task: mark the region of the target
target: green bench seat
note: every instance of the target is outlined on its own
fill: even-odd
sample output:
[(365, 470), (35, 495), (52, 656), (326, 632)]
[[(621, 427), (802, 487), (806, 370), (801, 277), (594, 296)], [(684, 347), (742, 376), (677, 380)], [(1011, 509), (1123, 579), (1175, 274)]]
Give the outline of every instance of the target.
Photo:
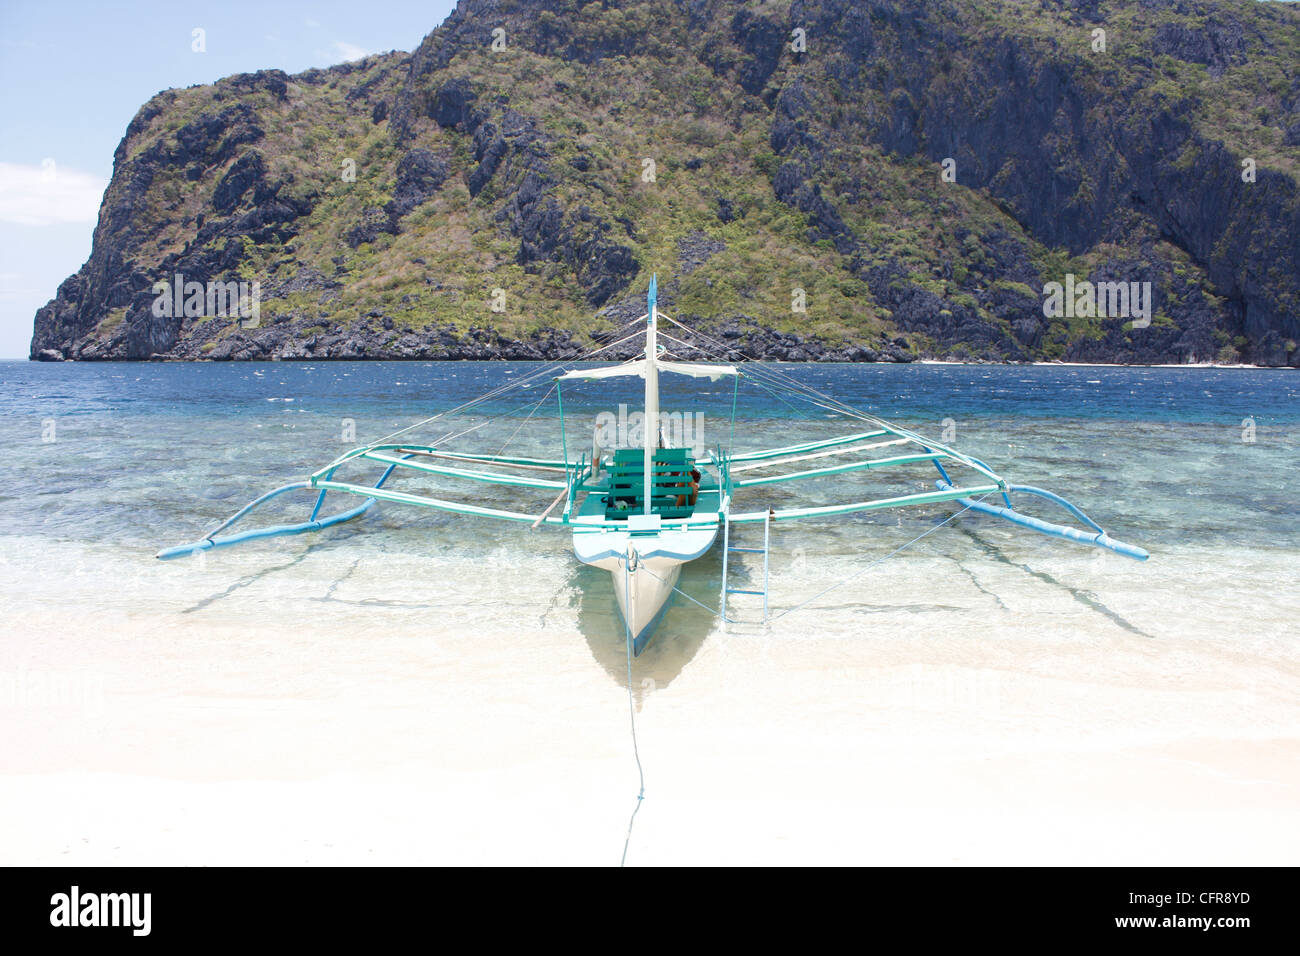
[[(695, 465), (688, 449), (658, 449), (654, 455), (652, 469), (651, 512), (665, 518), (691, 517), (694, 509), (691, 505), (678, 506), (676, 502), (679, 495), (690, 495), (690, 472)], [(607, 520), (624, 519), (632, 514), (641, 514), (644, 509), (644, 452), (639, 449), (618, 449), (607, 467), (609, 482), (605, 516)]]

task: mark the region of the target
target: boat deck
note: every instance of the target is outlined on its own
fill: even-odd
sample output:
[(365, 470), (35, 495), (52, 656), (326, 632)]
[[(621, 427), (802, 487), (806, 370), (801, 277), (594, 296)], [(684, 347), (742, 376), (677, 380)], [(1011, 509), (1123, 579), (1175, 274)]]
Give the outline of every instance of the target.
[(722, 495), (716, 482), (706, 476), (702, 482), (696, 505), (689, 516), (673, 518), (654, 515), (650, 521), (651, 527), (643, 527), (639, 512), (630, 512), (628, 517), (606, 518), (606, 499), (610, 492), (604, 482), (586, 487), (586, 496), (575, 510), (571, 520), (575, 556), (584, 563), (613, 568), (632, 546), (643, 560), (659, 558), (677, 562), (690, 561), (706, 553), (717, 538), (722, 519)]
[[(705, 522), (717, 523), (721, 509), (721, 493), (717, 483), (711, 476), (703, 475), (695, 506), (678, 507), (674, 504), (668, 508), (652, 505), (652, 513), (663, 517), (663, 527), (670, 527), (677, 523), (696, 525)], [(639, 501), (631, 503), (626, 512), (616, 517), (607, 517), (609, 499), (612, 492), (608, 478), (595, 483), (586, 483), (581, 487), (585, 496), (574, 512), (575, 518), (584, 519), (580, 523), (585, 526), (599, 524), (613, 530), (626, 528), (627, 517), (643, 514), (643, 507)]]

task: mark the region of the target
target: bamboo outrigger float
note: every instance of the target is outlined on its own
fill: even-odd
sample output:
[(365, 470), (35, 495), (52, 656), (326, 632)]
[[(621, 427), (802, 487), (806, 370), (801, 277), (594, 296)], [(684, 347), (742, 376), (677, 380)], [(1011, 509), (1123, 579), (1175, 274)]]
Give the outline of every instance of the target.
[[(1038, 532), (1145, 561), (1147, 551), (1111, 538), (1099, 525), (1066, 499), (1038, 488), (1009, 483), (981, 461), (899, 426), (851, 408), (761, 363), (717, 364), (672, 360), (660, 337), (692, 355), (714, 353), (723, 360), (734, 351), (658, 312), (656, 280), (650, 280), (647, 312), (631, 335), (592, 350), (589, 357), (644, 335), (644, 349), (631, 361), (594, 368), (548, 367), (451, 411), (459, 411), (530, 381), (552, 375), (560, 405), (562, 459), (543, 459), (467, 453), (440, 446), (387, 441), (353, 449), (301, 481), (280, 487), (258, 498), (196, 542), (162, 550), (156, 557), (168, 559), (258, 539), (312, 532), (358, 518), (379, 501), (438, 510), (473, 517), (569, 528), (578, 561), (609, 571), (633, 654), (645, 648), (674, 590), (683, 566), (707, 553), (732, 525), (780, 522), (951, 502)], [(739, 383), (743, 377), (859, 423), (859, 429), (846, 435), (757, 451), (737, 452), (720, 444), (696, 458), (690, 448), (662, 448), (658, 384), (661, 374)], [(563, 384), (633, 376), (645, 379), (640, 446), (605, 452), (600, 446), (571, 459), (563, 430)], [(737, 511), (733, 501), (752, 488), (931, 463), (939, 474), (934, 490), (827, 505)], [(386, 487), (393, 475), (432, 477), (557, 493), (542, 512), (508, 510)], [(308, 490), (317, 496), (307, 521), (229, 534), (224, 533), (260, 505), (285, 493)], [(1035, 496), (1060, 505), (1085, 526), (1081, 529), (1051, 522), (1016, 511), (1011, 495)], [(359, 497), (362, 503), (332, 516), (320, 517), (329, 493)], [(366, 464), (383, 468), (374, 484), (340, 479), (338, 473)], [(688, 343), (660, 331), (660, 318), (696, 339)], [(725, 619), (727, 587), (725, 552), (721, 602)]]

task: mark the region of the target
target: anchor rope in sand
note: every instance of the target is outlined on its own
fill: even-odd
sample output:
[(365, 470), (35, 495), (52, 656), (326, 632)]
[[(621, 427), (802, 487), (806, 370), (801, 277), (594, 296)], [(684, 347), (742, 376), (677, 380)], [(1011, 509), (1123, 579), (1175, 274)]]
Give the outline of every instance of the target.
[[(632, 832), (636, 816), (644, 799), (645, 789), (644, 772), (640, 758), (636, 732), (635, 705), (632, 684), (632, 663), (633, 637), (630, 625), (625, 618), (627, 669), (627, 684), (632, 745), (640, 782), (636, 805), (630, 817), (620, 867), (625, 867)], [(630, 607), (630, 576), (636, 565), (624, 558), (628, 566), (624, 575), (625, 589), (625, 607)]]
[[(624, 868), (636, 817), (645, 796), (645, 781), (636, 732), (636, 719), (632, 672), (633, 638), (630, 625), (625, 615), (626, 683), (629, 706), (629, 720), (633, 752), (639, 775), (639, 788), (634, 808), (630, 817), (620, 866)], [(841, 581), (824, 589), (805, 601), (774, 616), (773, 620), (802, 609), (828, 592), (848, 583), (942, 527), (973, 507), (968, 505), (930, 528)], [(624, 608), (630, 607), (630, 586), (631, 572), (640, 566), (633, 557), (624, 556), (619, 559), (627, 566), (624, 576), (625, 595)], [(712, 608), (683, 591), (675, 585), (671, 585), (671, 591), (684, 597), (693, 603), (721, 617), (725, 623), (739, 623), (721, 614), (720, 609)], [(646, 565), (643, 570), (662, 583), (668, 582)]]

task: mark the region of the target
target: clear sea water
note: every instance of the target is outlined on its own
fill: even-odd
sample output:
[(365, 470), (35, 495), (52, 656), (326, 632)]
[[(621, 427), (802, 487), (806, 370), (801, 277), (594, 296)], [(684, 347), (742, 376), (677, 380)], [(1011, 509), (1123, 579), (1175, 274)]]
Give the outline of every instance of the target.
[[(9, 609), (103, 617), (165, 611), (178, 622), (314, 622), (338, 632), (416, 626), (433, 636), (467, 632), (508, 636), (525, 626), (586, 647), (613, 678), (621, 674), (622, 640), (606, 574), (577, 564), (564, 531), (476, 520), (382, 504), (358, 521), (315, 535), (263, 542), (176, 562), (155, 561), (158, 548), (192, 540), (265, 490), (302, 477), (339, 454), (538, 370), (527, 363), (12, 364), (0, 363), (0, 429), (6, 450), (0, 499), (0, 599)], [(1300, 462), (1300, 377), (1295, 372), (1238, 369), (924, 365), (786, 365), (780, 371), (850, 404), (953, 444), (1017, 482), (1050, 488), (1074, 500), (1119, 539), (1139, 544), (1153, 555), (1143, 564), (1022, 531), (991, 518), (965, 515), (879, 564), (872, 563), (953, 514), (949, 505), (777, 526), (772, 540), (771, 601), (774, 616), (804, 603), (831, 583), (847, 582), (762, 629), (758, 601), (735, 598), (732, 614), (772, 640), (871, 640), (880, 622), (932, 632), (1008, 635), (1028, 622), (1078, 635), (1233, 637), (1242, 641), (1289, 642), (1294, 636), (1300, 549), (1296, 470)], [(558, 457), (561, 435), (550, 380), (484, 406), (497, 420), (461, 415), (403, 436), (431, 443), (460, 428), (473, 428), (448, 447)], [(745, 385), (737, 395), (736, 449), (769, 447), (855, 430), (825, 411)], [(672, 680), (710, 640), (727, 641), (713, 613), (679, 596), (640, 668), (660, 681)], [(896, 485), (864, 471), (792, 491), (753, 489), (737, 509), (879, 497), (882, 489), (929, 490), (934, 476), (922, 469)], [(570, 455), (589, 449), (595, 415), (638, 403), (635, 385), (592, 383), (565, 390)], [(694, 393), (666, 384), (663, 409), (704, 414), (705, 442), (730, 441), (731, 385), (692, 382)], [(440, 494), (507, 508), (540, 512), (552, 495), (433, 482)], [(682, 575), (682, 590), (708, 609), (717, 607), (722, 563), (717, 549)], [(302, 520), (313, 499), (303, 492), (261, 520)], [(733, 587), (760, 581), (760, 568), (751, 558), (737, 566)], [(759, 543), (751, 526), (740, 543)]]
[[(947, 505), (777, 525), (771, 538), (771, 619), (754, 596), (732, 597), (727, 625), (719, 623), (720, 551), (695, 561), (630, 681), (647, 798), (632, 837), (630, 862), (1247, 863), (1294, 861), (1298, 727), (1300, 377), (1289, 371), (1072, 367), (783, 365), (782, 373), (981, 458), (1011, 480), (1065, 493), (1118, 538), (1149, 549), (1146, 563), (1055, 540)], [(567, 533), (380, 504), (359, 520), (323, 532), (158, 562), (157, 549), (196, 539), (259, 493), (303, 476), (341, 454), (537, 369), (509, 364), (48, 365), (0, 363), (0, 727), (0, 789), (11, 812), (0, 830), (0, 863), (119, 864), (614, 862), (641, 778), (630, 748), (627, 660), (608, 574), (576, 563)], [(469, 428), (451, 447), (553, 457), (562, 438), (548, 381), (487, 408), (506, 417), (440, 420), (403, 437), (426, 444)], [(859, 430), (822, 409), (742, 388), (735, 447), (755, 449)], [(896, 482), (875, 471), (742, 493), (738, 508), (851, 500), (932, 488), (933, 472), (921, 465)], [(597, 415), (637, 401), (635, 387), (596, 382), (564, 391), (571, 454), (586, 448)], [(704, 442), (728, 441), (731, 391), (708, 383), (695, 394), (665, 384), (663, 408), (704, 415)], [(533, 513), (553, 495), (405, 479), (397, 486)], [(253, 518), (271, 523), (302, 520), (313, 500), (304, 492)], [(762, 566), (742, 556), (732, 586), (759, 587)], [(747, 526), (737, 544), (761, 544), (761, 529)]]

